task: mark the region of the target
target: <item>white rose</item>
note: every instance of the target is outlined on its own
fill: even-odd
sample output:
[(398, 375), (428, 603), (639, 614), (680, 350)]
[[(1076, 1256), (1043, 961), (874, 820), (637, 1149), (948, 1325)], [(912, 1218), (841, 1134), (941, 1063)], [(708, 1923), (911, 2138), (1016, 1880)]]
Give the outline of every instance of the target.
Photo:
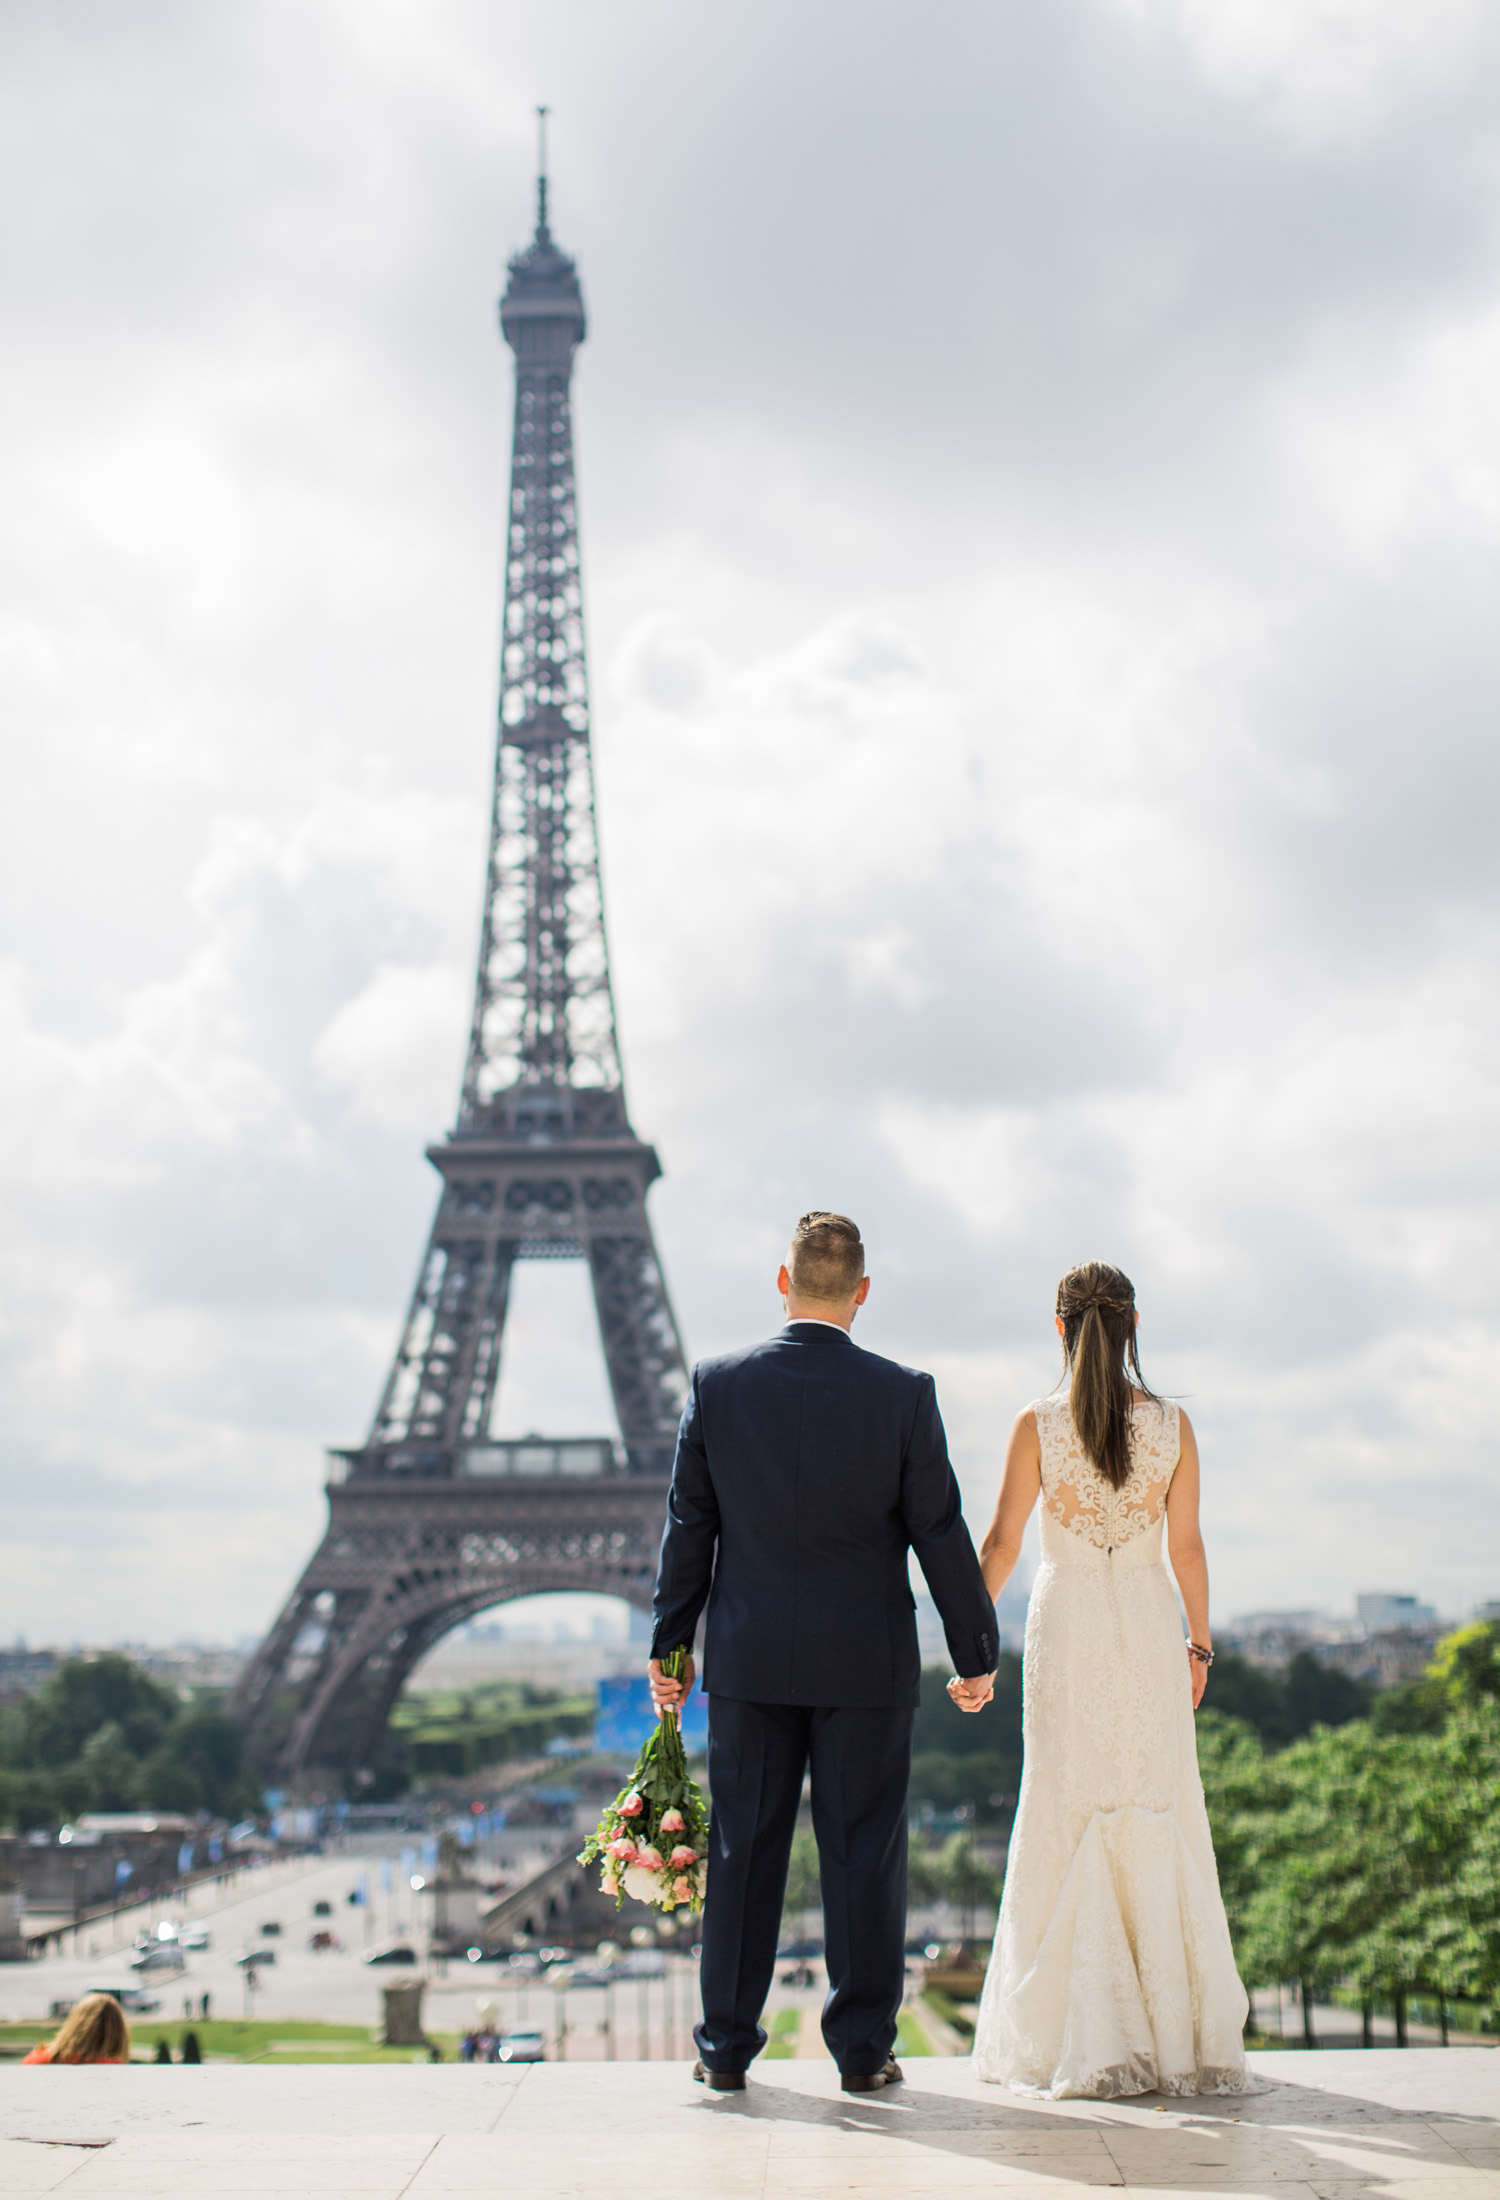
[(663, 1887), (662, 1874), (634, 1865), (626, 1867), (623, 1877), (625, 1892), (637, 1901), (653, 1906), (659, 1906)]

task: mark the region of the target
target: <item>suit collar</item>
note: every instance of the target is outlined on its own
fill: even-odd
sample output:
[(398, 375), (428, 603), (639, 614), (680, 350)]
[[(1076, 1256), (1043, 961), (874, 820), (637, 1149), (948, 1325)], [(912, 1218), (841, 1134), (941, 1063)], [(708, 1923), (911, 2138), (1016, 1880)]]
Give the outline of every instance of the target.
[(840, 1325), (815, 1318), (799, 1317), (784, 1324), (780, 1334), (784, 1337), (793, 1337), (800, 1343), (811, 1342), (817, 1344), (835, 1338), (841, 1345), (853, 1347), (853, 1337)]

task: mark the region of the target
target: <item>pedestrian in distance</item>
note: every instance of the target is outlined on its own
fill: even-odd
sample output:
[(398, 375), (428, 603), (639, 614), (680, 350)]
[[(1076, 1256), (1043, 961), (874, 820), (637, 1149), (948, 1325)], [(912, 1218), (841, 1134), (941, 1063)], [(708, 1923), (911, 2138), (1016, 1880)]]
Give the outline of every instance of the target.
[(23, 2058), (25, 2064), (76, 2064), (83, 2063), (124, 2064), (130, 2060), (130, 2030), (120, 2003), (111, 1995), (93, 1992), (79, 2000), (50, 2042), (40, 2044)]

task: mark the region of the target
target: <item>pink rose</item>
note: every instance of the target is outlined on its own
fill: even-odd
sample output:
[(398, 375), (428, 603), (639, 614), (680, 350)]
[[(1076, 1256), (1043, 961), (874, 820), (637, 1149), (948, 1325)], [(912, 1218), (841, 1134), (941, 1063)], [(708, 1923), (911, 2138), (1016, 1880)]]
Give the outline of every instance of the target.
[(672, 1870), (680, 1872), (691, 1868), (698, 1861), (696, 1851), (688, 1846), (679, 1846), (674, 1848), (668, 1861)]
[(670, 1808), (663, 1816), (660, 1823), (660, 1832), (669, 1834), (683, 1832), (685, 1828), (685, 1821), (680, 1811)]
[(695, 1892), (692, 1882), (684, 1876), (678, 1876), (673, 1883), (673, 1893), (680, 1901), (691, 1901)]
[(644, 1800), (638, 1792), (631, 1792), (617, 1805), (620, 1816), (630, 1818), (638, 1816), (644, 1808)]
[(646, 1845), (638, 1850), (636, 1861), (642, 1869), (655, 1872), (663, 1869), (664, 1861), (658, 1850), (654, 1846)]
[(634, 1861), (636, 1854), (636, 1846), (633, 1840), (628, 1837), (618, 1837), (607, 1844), (606, 1853), (622, 1863)]

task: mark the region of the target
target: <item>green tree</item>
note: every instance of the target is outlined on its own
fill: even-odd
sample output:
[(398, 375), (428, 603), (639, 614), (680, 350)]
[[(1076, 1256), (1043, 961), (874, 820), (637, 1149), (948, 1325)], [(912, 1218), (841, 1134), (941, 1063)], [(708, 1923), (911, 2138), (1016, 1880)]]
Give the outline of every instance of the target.
[(84, 1811), (150, 1808), (188, 1813), (201, 1809), (241, 1817), (259, 1806), (258, 1789), (243, 1767), (241, 1731), (208, 1701), (184, 1701), (117, 1655), (67, 1660), (35, 1696), (0, 1713), (0, 1824), (31, 1830), (57, 1824)]
[[(238, 1724), (210, 1706), (196, 1703), (184, 1708), (169, 1734), (170, 1755), (191, 1777), (195, 1792), (195, 1807), (203, 1806), (214, 1812), (229, 1812), (247, 1789), (243, 1766), (243, 1736)], [(151, 1801), (159, 1807), (170, 1807), (153, 1795)]]
[(118, 1721), (108, 1720), (84, 1742), (78, 1757), (79, 1770), (83, 1776), (88, 1809), (96, 1811), (116, 1812), (134, 1809), (141, 1800), (141, 1766), (128, 1745), (124, 1729)]
[(1221, 1886), (1232, 1937), (1239, 1948), (1245, 1933), (1248, 1906), (1259, 1883), (1261, 1846), (1266, 1836), (1266, 1821), (1287, 1803), (1285, 1788), (1258, 1732), (1242, 1720), (1204, 1707), (1196, 1716), (1197, 1749)]
[(159, 1745), (179, 1714), (179, 1699), (117, 1653), (66, 1660), (21, 1709), (18, 1738), (21, 1754), (10, 1761), (32, 1767), (60, 1767), (80, 1758), (89, 1739), (107, 1724), (117, 1728), (124, 1746), (131, 1756), (146, 1756)]
[(1022, 1661), (1018, 1653), (1000, 1652), (993, 1701), (977, 1714), (962, 1713), (947, 1694), (950, 1667), (930, 1666), (922, 1672), (920, 1704), (914, 1719), (913, 1754), (939, 1753), (959, 1756), (983, 1751), (1019, 1761), (1022, 1753)]
[(995, 1700), (977, 1715), (960, 1712), (946, 1692), (949, 1669), (934, 1667), (923, 1670), (921, 1703), (914, 1722), (911, 1792), (914, 1799), (945, 1810), (971, 1804), (979, 1818), (991, 1817), (1012, 1808), (1022, 1769), (1022, 1660), (1014, 1652), (1001, 1653), (995, 1684)]
[(1475, 1622), (1451, 1633), (1438, 1644), (1428, 1669), (1428, 1678), (1442, 1690), (1453, 1708), (1485, 1701), (1500, 1701), (1500, 1621)]
[(782, 1938), (805, 1937), (811, 1913), (821, 1910), (821, 1889), (818, 1852), (815, 1835), (809, 1826), (799, 1825), (794, 1833), (789, 1859), (783, 1906)]
[(143, 1808), (191, 1815), (204, 1801), (201, 1783), (191, 1768), (185, 1764), (170, 1745), (163, 1745), (137, 1766), (136, 1792), (139, 1803)]
[(1283, 1674), (1254, 1665), (1240, 1653), (1225, 1650), (1215, 1659), (1206, 1702), (1215, 1712), (1242, 1720), (1254, 1729), (1269, 1748), (1282, 1748), (1311, 1731), (1316, 1725), (1337, 1726), (1368, 1714), (1374, 1693), (1369, 1686), (1329, 1666), (1308, 1651), (1297, 1653)]
[(1012, 1807), (1019, 1786), (1020, 1760), (985, 1751), (974, 1751), (962, 1755), (927, 1751), (911, 1760), (911, 1796), (944, 1811), (971, 1804), (979, 1817)]

